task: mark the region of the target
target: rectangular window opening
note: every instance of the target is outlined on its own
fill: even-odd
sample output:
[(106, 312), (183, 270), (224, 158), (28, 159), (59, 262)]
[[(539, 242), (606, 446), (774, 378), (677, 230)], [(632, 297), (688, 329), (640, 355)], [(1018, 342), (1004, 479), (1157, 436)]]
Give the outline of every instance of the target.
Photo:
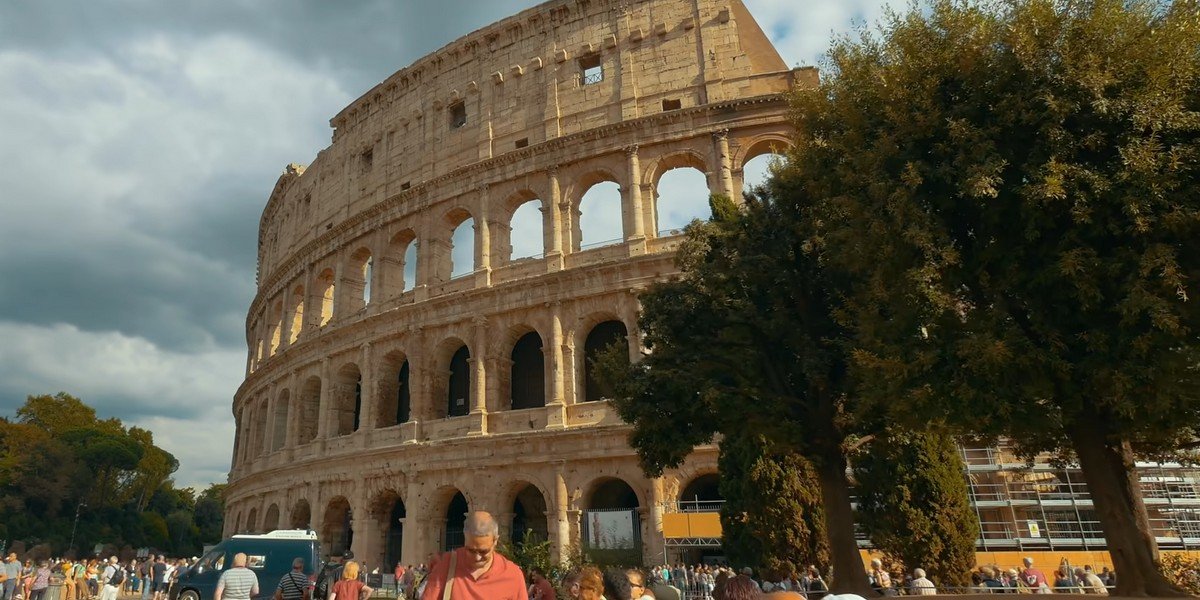
[(597, 53), (579, 58), (579, 65), (581, 72), (581, 79), (582, 85), (591, 85), (599, 83), (604, 80), (604, 73), (600, 55)]
[(405, 182), (401, 184), (401, 188), (400, 188), (402, 191), (407, 190), (411, 187), (411, 183), (409, 182)]
[(528, 138), (523, 138), (515, 141), (515, 147), (518, 149), (527, 147), (529, 144)]
[(682, 105), (681, 100), (677, 99), (664, 99), (662, 102), (663, 112), (677, 110), (681, 109)]
[(362, 168), (363, 172), (368, 172), (372, 169), (373, 165), (373, 148), (364, 152), (361, 156), (361, 160)]
[(450, 106), (450, 125), (452, 129), (460, 128), (466, 125), (467, 121), (467, 115), (465, 105), (463, 102), (458, 102)]

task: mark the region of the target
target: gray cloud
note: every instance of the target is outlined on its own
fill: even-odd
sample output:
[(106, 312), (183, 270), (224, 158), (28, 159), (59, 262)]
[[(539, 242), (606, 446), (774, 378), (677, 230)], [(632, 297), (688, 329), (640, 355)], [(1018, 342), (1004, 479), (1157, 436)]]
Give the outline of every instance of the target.
[[(11, 414), (27, 395), (68, 391), (97, 407), (99, 413), (151, 428), (159, 442), (181, 459), (180, 483), (201, 485), (224, 479), (232, 447), (231, 399), (245, 371), (245, 312), (254, 293), (257, 227), (263, 206), (284, 164), (310, 162), (329, 141), (328, 118), (396, 70), (465, 34), (537, 3), (532, 0), (363, 0), (349, 4), (314, 0), (225, 0), (189, 3), (146, 0), (0, 2), (0, 120), (5, 124), (0, 153), (0, 335), (0, 415)], [(794, 0), (746, 0), (789, 64), (814, 62), (833, 30), (845, 30), (851, 18), (872, 18), (880, 12), (878, 0), (810, 4), (800, 13)], [(527, 246), (541, 246), (536, 235)]]

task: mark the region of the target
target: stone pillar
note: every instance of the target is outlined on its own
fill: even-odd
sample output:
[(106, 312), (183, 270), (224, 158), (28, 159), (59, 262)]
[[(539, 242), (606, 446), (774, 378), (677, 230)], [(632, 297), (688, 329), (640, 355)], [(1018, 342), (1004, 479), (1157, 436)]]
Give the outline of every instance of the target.
[(544, 344), (546, 381), (546, 385), (549, 392), (549, 399), (547, 403), (547, 428), (560, 428), (565, 427), (567, 418), (565, 411), (565, 380), (564, 373), (563, 332), (560, 314), (561, 302), (554, 302), (551, 308), (551, 330), (549, 343)]
[(296, 385), (298, 377), (298, 372), (294, 370), (289, 373), (287, 386), (289, 402), (288, 403), (287, 426), (284, 443), (284, 448), (289, 449), (294, 448), (297, 444), (299, 425), (301, 421), (300, 401), (299, 392)]
[(543, 201), (544, 227), (544, 244), (548, 270), (553, 271), (561, 270), (563, 266), (562, 258), (564, 243), (563, 245), (562, 199), (557, 166), (552, 166), (547, 171), (548, 178), (549, 198)]
[(735, 195), (732, 173), (732, 164), (728, 139), (728, 129), (716, 131), (713, 135), (715, 146), (715, 154), (718, 164), (718, 178), (720, 185), (720, 192), (736, 202), (741, 199)]
[(318, 408), (318, 424), (316, 438), (318, 440), (323, 440), (328, 437), (330, 429), (331, 413), (333, 401), (333, 386), (331, 380), (330, 365), (330, 361), (327, 357), (322, 359), (320, 373), (321, 382), (320, 397)]
[(569, 493), (565, 480), (565, 463), (561, 462), (556, 463), (555, 488), (552, 500), (553, 504), (553, 519), (548, 519), (549, 534), (554, 541), (554, 546), (552, 550), (552, 558), (557, 563), (563, 563), (568, 557), (568, 550), (572, 542), (569, 515), (570, 502)]
[(476, 244), (474, 249), (475, 259), (474, 267), (477, 287), (486, 287), (490, 285), (491, 260), (491, 238), (489, 226), (489, 202), (488, 187), (485, 183), (479, 187), (479, 202), (478, 217), (475, 221)]
[(512, 508), (511, 506), (507, 508), (508, 512), (498, 513), (496, 516), (500, 531), (501, 538), (511, 540), (513, 532), (513, 524), (515, 517), (515, 513), (511, 512)]
[(303, 294), (302, 299), (304, 310), (301, 326), (300, 334), (302, 335), (312, 330), (319, 321), (320, 305), (319, 299), (314, 306), (315, 285), (313, 269), (311, 263), (305, 266), (303, 277)]
[(471, 408), (470, 413), (477, 418), (477, 422), (473, 427), (472, 434), (484, 434), (488, 433), (487, 420), (488, 379), (486, 367), (487, 351), (487, 318), (479, 317), (474, 320), (474, 341), (470, 359), (471, 373)]
[(347, 290), (347, 286), (344, 281), (345, 269), (344, 265), (345, 257), (338, 255), (334, 270), (334, 287), (332, 315), (330, 319), (331, 323), (345, 316), (348, 297)]
[(634, 240), (645, 237), (641, 187), (641, 171), (637, 144), (625, 148), (628, 161), (628, 184), (624, 187), (627, 191), (628, 205), (624, 208), (628, 217), (627, 221), (626, 240)]
[(376, 365), (372, 355), (372, 347), (370, 342), (364, 342), (360, 349), (361, 400), (359, 420), (359, 430), (364, 432), (374, 430), (379, 396), (378, 376)]
[(631, 362), (637, 362), (642, 356), (641, 333), (638, 324), (638, 319), (640, 303), (637, 297), (638, 290), (630, 290), (630, 294), (627, 300), (624, 304), (622, 312), (622, 319), (626, 326), (627, 330), (627, 339), (629, 350), (629, 354)]
[(263, 455), (268, 455), (273, 452), (276, 424), (275, 413), (277, 409), (278, 397), (277, 383), (272, 383), (268, 389), (268, 396), (266, 406), (266, 425), (264, 429)]

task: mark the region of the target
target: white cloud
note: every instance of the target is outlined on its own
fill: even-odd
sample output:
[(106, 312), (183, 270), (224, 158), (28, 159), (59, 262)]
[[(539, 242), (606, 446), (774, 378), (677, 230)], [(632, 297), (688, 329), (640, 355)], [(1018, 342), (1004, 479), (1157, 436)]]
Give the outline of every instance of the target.
[(138, 425), (154, 431), (156, 443), (174, 454), (182, 464), (176, 480), (183, 485), (204, 484), (223, 480), (232, 452), (233, 430), (230, 405), (245, 368), (245, 352), (227, 349), (191, 354), (169, 352), (147, 341), (115, 332), (89, 333), (67, 324), (44, 327), (0, 321), (0, 377), (9, 393), (19, 389), (30, 390), (29, 394), (68, 392), (96, 408), (101, 419), (116, 415), (127, 425)]

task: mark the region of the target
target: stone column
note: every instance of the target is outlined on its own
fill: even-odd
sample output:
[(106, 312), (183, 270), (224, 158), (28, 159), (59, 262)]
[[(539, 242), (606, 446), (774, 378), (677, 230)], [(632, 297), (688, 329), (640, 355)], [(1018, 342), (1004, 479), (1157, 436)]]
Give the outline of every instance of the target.
[(650, 480), (650, 498), (651, 505), (644, 515), (648, 512), (649, 520), (646, 528), (649, 534), (649, 539), (643, 539), (647, 564), (659, 564), (665, 561), (665, 541), (663, 537), (664, 479), (660, 477)]
[(298, 430), (301, 419), (300, 410), (300, 399), (296, 384), (298, 377), (298, 372), (294, 370), (289, 373), (287, 386), (289, 402), (288, 403), (287, 426), (284, 443), (284, 448), (290, 449), (297, 446)]
[(314, 288), (315, 286), (313, 268), (311, 264), (305, 266), (303, 278), (303, 294), (302, 299), (304, 310), (300, 334), (302, 335), (312, 330), (315, 325), (319, 323), (320, 303), (318, 299), (315, 311), (313, 302), (315, 295)]
[(629, 353), (631, 362), (636, 362), (640, 359), (642, 354), (641, 337), (641, 333), (638, 324), (638, 319), (640, 303), (637, 297), (638, 290), (630, 290), (628, 299), (624, 304), (622, 312), (622, 319), (627, 328), (627, 340), (629, 349)]
[(572, 541), (569, 517), (570, 500), (564, 472), (566, 463), (560, 461), (556, 464), (555, 485), (555, 491), (552, 499), (554, 508), (554, 519), (549, 521), (548, 526), (550, 536), (555, 542), (553, 549), (552, 557), (557, 564), (565, 560)]
[(487, 348), (487, 318), (479, 317), (474, 320), (475, 336), (470, 360), (471, 372), (471, 414), (477, 417), (477, 422), (473, 427), (472, 434), (484, 434), (488, 433), (487, 420), (488, 381), (486, 368)]
[(377, 370), (372, 354), (372, 347), (370, 342), (364, 342), (360, 349), (361, 400), (359, 420), (359, 431), (370, 431), (374, 429), (378, 403), (378, 379)]
[(487, 287), (490, 283), (491, 261), (491, 239), (489, 225), (489, 200), (488, 187), (485, 183), (479, 187), (479, 204), (478, 217), (475, 222), (476, 235), (475, 256), (476, 287)]
[(266, 406), (266, 425), (264, 429), (263, 455), (268, 455), (272, 453), (274, 444), (276, 423), (275, 414), (277, 409), (278, 397), (277, 383), (272, 383), (268, 389), (268, 396)]
[(333, 402), (333, 386), (331, 381), (330, 364), (329, 358), (322, 359), (320, 372), (321, 384), (320, 397), (318, 409), (318, 425), (317, 429), (316, 440), (323, 440), (328, 437), (331, 426), (331, 409)]
[(544, 241), (545, 253), (549, 271), (556, 271), (561, 270), (563, 266), (562, 258), (564, 243), (563, 245), (562, 199), (557, 166), (553, 166), (547, 169), (549, 198), (543, 201), (544, 227)]
[(549, 397), (547, 404), (547, 428), (560, 428), (565, 427), (567, 418), (565, 411), (565, 389), (563, 341), (563, 332), (560, 314), (561, 302), (554, 302), (551, 307), (551, 329), (549, 343), (544, 344), (546, 381)]
[(637, 144), (625, 148), (628, 161), (628, 184), (624, 187), (627, 191), (628, 205), (624, 208), (628, 217), (626, 235), (626, 240), (634, 240), (645, 237), (641, 187), (641, 171)]
[(735, 196), (732, 173), (732, 165), (728, 137), (728, 129), (722, 129), (713, 134), (715, 146), (715, 151), (718, 164), (717, 167), (721, 193), (725, 195), (735, 202), (739, 202), (740, 198)]

